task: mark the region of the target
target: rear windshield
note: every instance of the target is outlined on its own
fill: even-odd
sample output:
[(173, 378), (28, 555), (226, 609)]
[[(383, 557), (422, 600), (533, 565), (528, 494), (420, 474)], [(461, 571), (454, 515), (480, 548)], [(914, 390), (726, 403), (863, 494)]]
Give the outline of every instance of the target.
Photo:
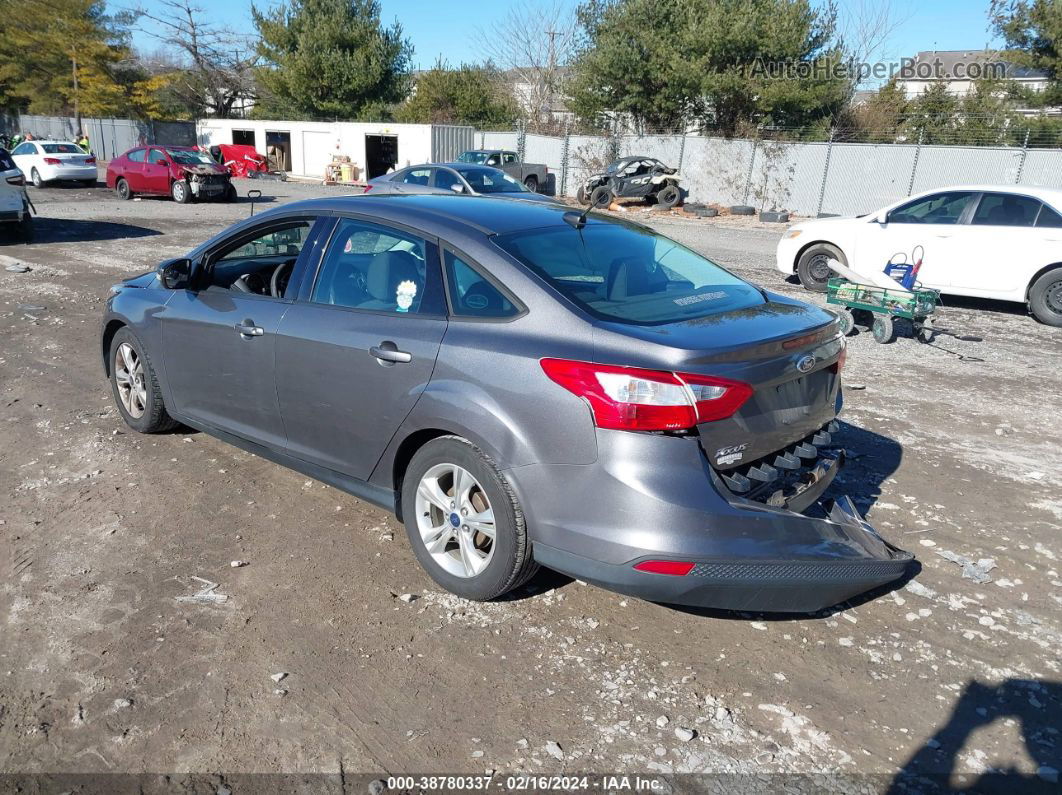
[(647, 325), (677, 322), (760, 305), (766, 302), (757, 289), (709, 260), (669, 239), (648, 230), (618, 222), (589, 223), (581, 231), (569, 226), (535, 229), (495, 236), (496, 244), (522, 262), (578, 306), (600, 318)]
[(84, 150), (72, 143), (58, 143), (52, 144), (46, 143), (41, 145), (44, 152), (49, 154), (64, 153), (68, 153), (85, 154)]

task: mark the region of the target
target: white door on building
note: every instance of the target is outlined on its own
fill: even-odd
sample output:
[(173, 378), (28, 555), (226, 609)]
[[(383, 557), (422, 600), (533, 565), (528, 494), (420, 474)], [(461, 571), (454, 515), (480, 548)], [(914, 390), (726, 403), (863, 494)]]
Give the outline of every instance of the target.
[(304, 130), (302, 134), (302, 147), (303, 175), (323, 177), (327, 165), (331, 162), (335, 147), (336, 136), (332, 133), (327, 131), (316, 131)]

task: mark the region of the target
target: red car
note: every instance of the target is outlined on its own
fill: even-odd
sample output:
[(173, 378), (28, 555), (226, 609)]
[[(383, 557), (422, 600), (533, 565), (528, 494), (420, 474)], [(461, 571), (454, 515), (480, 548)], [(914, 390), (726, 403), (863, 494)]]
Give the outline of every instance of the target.
[(137, 147), (110, 161), (107, 170), (107, 186), (114, 189), (122, 200), (129, 199), (136, 194), (170, 195), (177, 203), (186, 203), (192, 200), (210, 198), (233, 202), (237, 197), (235, 186), (231, 182), (229, 173), (223, 166), (216, 164), (208, 154), (192, 147), (152, 145)]

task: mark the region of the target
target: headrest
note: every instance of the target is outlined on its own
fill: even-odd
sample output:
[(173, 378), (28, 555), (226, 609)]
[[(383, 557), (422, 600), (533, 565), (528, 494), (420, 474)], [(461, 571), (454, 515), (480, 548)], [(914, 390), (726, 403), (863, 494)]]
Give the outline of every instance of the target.
[(368, 292), (374, 299), (391, 303), (396, 303), (398, 285), (403, 281), (413, 281), (420, 290), (422, 286), (416, 258), (407, 251), (388, 251), (375, 255), (369, 265), (366, 279)]
[(665, 289), (668, 279), (662, 269), (653, 262), (649, 262), (637, 257), (618, 258), (611, 263), (606, 283), (607, 301), (619, 301), (631, 296), (653, 293)]

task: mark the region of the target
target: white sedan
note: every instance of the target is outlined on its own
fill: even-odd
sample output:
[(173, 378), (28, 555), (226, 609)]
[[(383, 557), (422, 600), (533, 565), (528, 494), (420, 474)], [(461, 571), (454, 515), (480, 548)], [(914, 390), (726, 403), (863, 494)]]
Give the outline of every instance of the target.
[(11, 153), (12, 158), (23, 173), (39, 188), (50, 182), (62, 180), (78, 181), (88, 185), (95, 185), (98, 177), (95, 157), (87, 153), (76, 144), (71, 142), (47, 140), (22, 141)]
[(1034, 317), (1047, 324), (1062, 327), (1062, 190), (1016, 186), (962, 186), (939, 189), (904, 199), (871, 214), (858, 217), (816, 219), (791, 226), (777, 247), (777, 268), (786, 275), (796, 274), (808, 290), (824, 291), (831, 274), (826, 260), (835, 258), (858, 272), (882, 271), (890, 261), (911, 261), (913, 251), (920, 245), (925, 253), (918, 279), (921, 284), (949, 294), (1027, 303)]

